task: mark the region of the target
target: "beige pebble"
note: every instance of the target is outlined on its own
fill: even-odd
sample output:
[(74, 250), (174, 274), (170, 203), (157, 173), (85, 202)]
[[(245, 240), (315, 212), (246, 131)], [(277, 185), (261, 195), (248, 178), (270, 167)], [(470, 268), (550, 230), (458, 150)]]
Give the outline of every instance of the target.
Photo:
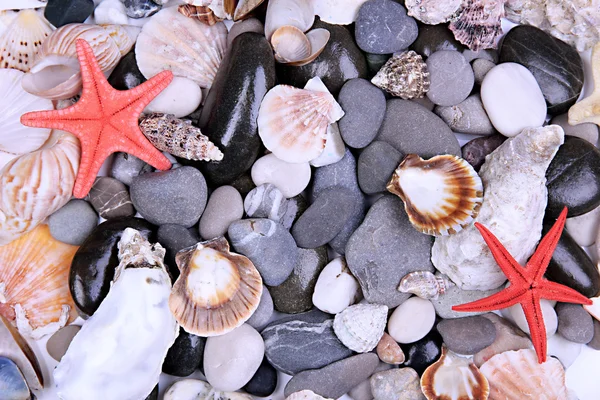
[(405, 356), (402, 350), (396, 341), (388, 334), (384, 333), (377, 346), (376, 351), (381, 361), (388, 364), (397, 365), (402, 364), (405, 360)]
[(46, 346), (48, 352), (51, 357), (57, 361), (61, 362), (60, 361), (66, 352), (71, 342), (76, 334), (80, 331), (81, 327), (76, 325), (69, 325), (62, 328), (52, 335), (48, 340)]

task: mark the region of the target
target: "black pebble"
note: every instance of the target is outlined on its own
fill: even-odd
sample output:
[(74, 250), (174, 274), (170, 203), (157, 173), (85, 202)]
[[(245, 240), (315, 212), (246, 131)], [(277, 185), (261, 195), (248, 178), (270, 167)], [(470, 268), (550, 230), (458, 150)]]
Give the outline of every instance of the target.
[(426, 368), (438, 360), (441, 355), (441, 349), (443, 341), (441, 336), (434, 327), (425, 337), (416, 342), (408, 344), (402, 344), (401, 347), (406, 356), (406, 360), (402, 367), (408, 367), (412, 368), (420, 375), (422, 375)]
[(248, 383), (244, 386), (243, 390), (251, 395), (259, 397), (266, 397), (273, 394), (277, 386), (277, 382), (278, 382), (276, 369), (269, 363), (265, 357), (258, 370)]
[(160, 244), (164, 246), (166, 250), (165, 261), (173, 281), (179, 276), (179, 269), (176, 263), (176, 254), (181, 250), (194, 245), (201, 241), (198, 235), (194, 235), (190, 230), (180, 225), (172, 224), (166, 224), (160, 226), (157, 232), (157, 239)]
[(134, 50), (132, 50), (120, 60), (108, 79), (111, 86), (118, 90), (129, 90), (145, 82), (146, 79), (139, 70), (137, 64)]
[(93, 0), (48, 0), (44, 13), (45, 18), (53, 25), (57, 28), (72, 23), (83, 23), (93, 12), (95, 7)]
[(175, 376), (184, 377), (191, 375), (196, 369), (202, 367), (206, 338), (201, 337), (187, 332), (181, 327), (179, 334), (173, 345), (169, 350), (163, 363), (162, 370), (164, 373)]
[(157, 383), (152, 392), (147, 396), (145, 400), (158, 400), (159, 387)]

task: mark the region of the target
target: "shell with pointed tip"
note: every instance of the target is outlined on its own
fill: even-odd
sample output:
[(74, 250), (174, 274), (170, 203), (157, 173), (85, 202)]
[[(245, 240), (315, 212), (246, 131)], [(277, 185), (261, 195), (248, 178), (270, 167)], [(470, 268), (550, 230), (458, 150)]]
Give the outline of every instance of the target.
[(462, 357), (449, 350), (443, 345), (440, 359), (428, 367), (423, 374), (421, 378), (421, 388), (424, 395), (430, 400), (436, 400), (440, 399), (449, 400), (487, 400), (491, 389), (486, 378), (473, 362), (471, 357)]
[(422, 22), (429, 25), (434, 25), (447, 22), (457, 15), (462, 3), (462, 0), (446, 0), (442, 1), (438, 0), (406, 0), (405, 5), (408, 15), (413, 17)]
[(50, 110), (54, 108), (51, 101), (30, 94), (22, 89), (21, 83), (24, 73), (15, 69), (0, 69), (0, 109), (0, 126), (2, 130), (0, 137), (0, 169), (7, 163), (18, 156), (38, 149), (44, 144), (50, 135), (51, 130), (46, 128), (33, 128), (23, 126), (20, 122), (21, 115), (31, 111)]
[(53, 131), (47, 142), (38, 150), (11, 160), (0, 172), (0, 245), (6, 244), (33, 229), (47, 217), (66, 204), (70, 200), (79, 165), (80, 153), (80, 143), (73, 135), (59, 131)]
[(411, 50), (393, 56), (386, 62), (372, 79), (371, 82), (375, 85), (393, 95), (405, 99), (421, 98), (428, 92), (430, 85), (430, 76), (427, 65), (419, 54)]
[(223, 237), (196, 244), (177, 253), (176, 261), (181, 273), (174, 285), (169, 301), (169, 306), (176, 319), (187, 332), (203, 337), (223, 335), (241, 325), (250, 318), (258, 306), (262, 292), (262, 279), (251, 261), (245, 256), (230, 252), (227, 240)]
[(474, 51), (478, 51), (483, 49), (496, 48), (496, 39), (502, 35), (501, 18), (505, 17), (504, 0), (465, 0), (462, 4), (461, 8), (458, 12), (458, 16), (452, 20), (449, 27), (458, 41)]
[(233, 20), (236, 21), (244, 19), (250, 16), (250, 13), (264, 2), (264, 0), (239, 0), (235, 10)]
[(278, 85), (271, 89), (264, 98), (260, 107), (258, 119), (258, 131), (264, 145), (281, 160), (293, 163), (308, 162), (318, 157), (324, 150), (327, 134), (328, 125), (340, 119), (344, 114), (339, 105), (330, 93), (325, 92), (301, 89), (286, 85)]
[(319, 0), (313, 2), (314, 9), (314, 13), (320, 17), (321, 21), (332, 24), (343, 25), (347, 25), (352, 23), (356, 20), (360, 7), (368, 0)]
[(411, 293), (424, 299), (437, 299), (440, 294), (444, 294), (449, 286), (453, 284), (444, 276), (438, 276), (428, 271), (416, 271), (408, 274), (403, 277), (398, 288), (399, 291), (405, 293)]
[(226, 392), (220, 391), (212, 387), (209, 383), (195, 379), (184, 379), (173, 383), (165, 393), (163, 400), (253, 400), (252, 396), (245, 393), (231, 392)]
[(30, 70), (23, 79), (22, 86), (28, 92), (37, 96), (53, 100), (67, 99), (76, 95), (82, 89), (82, 82), (76, 47), (76, 39), (84, 39), (89, 43), (93, 50), (101, 69), (107, 77), (121, 59), (133, 46), (139, 28), (119, 25), (98, 25), (73, 23), (63, 26), (54, 31), (47, 37), (38, 53)]
[(265, 22), (265, 36), (270, 41), (273, 34), (277, 29), (283, 26), (290, 25), (294, 26), (304, 32), (306, 32), (313, 25), (315, 17), (313, 8), (313, 4), (311, 0), (270, 0), (267, 7)]
[(334, 331), (339, 340), (347, 347), (355, 352), (362, 353), (368, 352), (374, 349), (383, 335), (387, 322), (388, 307), (384, 305), (372, 304), (357, 304), (348, 307), (335, 316), (333, 326)]
[(0, 68), (13, 68), (25, 72), (29, 71), (35, 56), (41, 47), (44, 41), (52, 31), (54, 29), (43, 16), (42, 10), (33, 10), (29, 9), (20, 11), (4, 31), (0, 37)]
[(483, 199), (483, 186), (480, 178), (471, 165), (464, 160), (454, 155), (437, 155), (426, 161), (415, 154), (408, 154), (396, 170), (387, 186), (388, 191), (397, 195), (404, 201), (406, 211), (410, 221), (418, 231), (435, 236), (443, 236), (457, 233), (472, 222), (479, 212)]
[(186, 77), (194, 81), (202, 88), (210, 88), (226, 49), (227, 29), (221, 21), (210, 26), (185, 16), (178, 12), (176, 7), (168, 7), (153, 15), (143, 28), (138, 38), (135, 49), (137, 64), (142, 74), (149, 79), (164, 70), (171, 70), (175, 76)]
[(494, 356), (481, 366), (480, 371), (488, 379), (490, 390), (490, 399), (521, 400), (525, 398), (538, 399), (570, 399), (565, 380), (565, 372), (563, 367), (557, 359), (549, 357), (546, 362), (540, 364), (534, 350), (530, 349), (523, 349), (516, 351), (508, 351)]
[(201, 22), (210, 26), (214, 25), (218, 22), (222, 21), (222, 19), (215, 16), (213, 11), (209, 7), (205, 6), (195, 6), (186, 4), (178, 6), (178, 12), (187, 17), (195, 19)]
[(42, 390), (44, 382), (43, 376), (39, 362), (34, 352), (25, 340), (6, 318), (0, 314), (0, 355), (8, 357), (15, 362), (23, 374), (30, 388), (37, 390)]
[(75, 306), (71, 297), (68, 285), (68, 276), (71, 262), (78, 247), (65, 244), (54, 239), (50, 234), (49, 227), (44, 224), (9, 244), (0, 247), (0, 282), (3, 288), (3, 300), (0, 304), (0, 314), (14, 323), (21, 334), (36, 339), (52, 333), (59, 329), (76, 318)]

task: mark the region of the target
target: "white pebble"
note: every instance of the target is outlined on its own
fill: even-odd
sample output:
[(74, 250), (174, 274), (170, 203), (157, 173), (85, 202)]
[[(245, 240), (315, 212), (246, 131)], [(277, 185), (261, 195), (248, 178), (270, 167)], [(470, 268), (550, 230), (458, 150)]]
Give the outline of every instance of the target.
[(598, 233), (600, 224), (600, 207), (598, 207), (593, 210), (585, 214), (576, 217), (568, 218), (566, 221), (566, 229), (573, 239), (581, 246), (587, 247), (591, 245), (596, 241), (596, 237)]
[(412, 343), (421, 339), (431, 331), (435, 322), (436, 315), (434, 306), (429, 300), (423, 299), (415, 296), (410, 298), (396, 308), (390, 317), (387, 328), (390, 335), (395, 340), (400, 343)]
[(350, 272), (344, 259), (341, 257), (335, 259), (326, 265), (318, 277), (312, 297), (313, 304), (319, 309), (327, 313), (337, 314), (360, 299), (361, 293), (359, 284), (355, 278)]
[[(541, 299), (540, 303), (545, 326), (548, 337), (555, 334), (557, 330), (558, 322), (557, 314), (554, 309), (555, 302), (545, 299)], [(520, 304), (514, 304), (516, 305), (501, 310), (502, 316), (508, 319), (517, 325), (520, 329), (529, 334), (530, 330), (524, 313)]]
[(202, 92), (199, 86), (193, 81), (187, 78), (181, 77), (174, 77), (172, 82), (145, 108), (144, 113), (157, 113), (172, 114), (177, 118), (185, 117), (195, 111), (201, 103), (202, 97)]
[(276, 186), (283, 194), (286, 198), (290, 198), (299, 194), (308, 186), (311, 176), (311, 168), (308, 162), (295, 164), (286, 162), (277, 158), (273, 153), (262, 157), (255, 162), (251, 170), (251, 176), (255, 185), (259, 186), (266, 183), (270, 183)]
[(581, 352), (584, 345), (579, 343), (575, 343), (568, 340), (559, 334), (557, 333), (547, 338), (547, 355), (557, 357), (566, 369), (571, 366), (575, 361)]
[(322, 153), (316, 158), (310, 161), (310, 166), (319, 167), (336, 163), (344, 157), (345, 151), (345, 144), (343, 140), (337, 123), (331, 123), (327, 129), (326, 144)]
[(487, 113), (494, 127), (503, 135), (509, 137), (515, 136), (528, 127), (539, 127), (543, 125), (546, 115), (546, 103), (540, 88), (531, 72), (522, 65), (515, 63), (501, 63), (490, 70), (485, 77), (481, 85), (481, 98)]
[(128, 25), (128, 17), (126, 14), (126, 9), (123, 3), (119, 0), (104, 0), (95, 8), (94, 13), (94, 19), (96, 24), (107, 24)]

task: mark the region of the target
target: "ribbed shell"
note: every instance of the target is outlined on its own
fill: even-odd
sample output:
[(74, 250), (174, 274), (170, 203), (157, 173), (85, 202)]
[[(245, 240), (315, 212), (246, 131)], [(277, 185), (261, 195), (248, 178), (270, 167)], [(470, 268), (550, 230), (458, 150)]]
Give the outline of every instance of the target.
[(424, 233), (435, 236), (443, 236), (457, 233), (472, 222), (479, 212), (483, 198), (483, 188), (482, 181), (471, 165), (464, 160), (454, 155), (440, 155), (424, 160), (415, 154), (408, 154), (396, 170), (387, 186), (388, 191), (397, 195), (404, 201), (406, 211), (410, 221), (416, 229)]
[(413, 17), (422, 22), (429, 25), (434, 25), (447, 22), (455, 16), (459, 10), (463, 1), (461, 0), (406, 0), (405, 5), (408, 15)]
[(359, 353), (367, 352), (372, 350), (376, 347), (384, 333), (387, 322), (388, 307), (384, 305), (370, 304), (357, 304), (348, 307), (335, 316), (333, 326), (334, 331), (339, 340), (348, 348)]
[(301, 60), (311, 55), (311, 46), (310, 42), (304, 33), (299, 29), (294, 26), (287, 25), (279, 28), (274, 32), (271, 39), (271, 43), (275, 53), (275, 59), (281, 63), (286, 63)]
[(210, 26), (214, 25), (218, 22), (222, 21), (222, 19), (215, 16), (213, 11), (209, 7), (205, 6), (197, 6), (186, 4), (178, 6), (178, 12), (187, 17), (195, 19), (201, 22)]
[(164, 70), (171, 70), (175, 76), (186, 77), (193, 80), (202, 88), (210, 88), (226, 49), (227, 29), (223, 23), (217, 23), (211, 26), (207, 25), (183, 15), (174, 7), (168, 7), (155, 14), (144, 26), (138, 38), (135, 49), (137, 64), (142, 74), (149, 79)]
[(535, 351), (531, 349), (523, 349), (516, 351), (508, 351), (494, 356), (481, 366), (480, 370), (487, 379), (490, 387), (489, 400), (521, 400), (527, 398), (539, 400), (566, 400), (570, 399), (565, 380), (565, 370), (557, 359), (549, 357), (546, 362), (539, 364)]
[(304, 33), (313, 25), (315, 18), (315, 14), (312, 0), (269, 0), (265, 18), (265, 36), (270, 41), (271, 37), (276, 30), (282, 26), (292, 25), (298, 28)]
[[(68, 287), (68, 278), (71, 262), (78, 247), (69, 245), (55, 240), (50, 234), (49, 227), (44, 224), (9, 244), (0, 247), (0, 282), (5, 288), (1, 291), (5, 301), (0, 302), (0, 314), (14, 323), (21, 334), (36, 339), (54, 332), (77, 317), (75, 307)], [(25, 320), (19, 315), (19, 307), (24, 313)]]
[(395, 55), (386, 62), (371, 81), (375, 85), (386, 91), (394, 96), (406, 99), (421, 98), (426, 94), (430, 86), (430, 76), (427, 65), (419, 54), (411, 50), (400, 54)]
[(307, 162), (316, 158), (321, 154), (325, 146), (328, 125), (338, 120), (344, 113), (331, 94), (324, 92), (300, 89), (286, 85), (278, 85), (271, 89), (264, 98), (260, 107), (258, 119), (258, 131), (264, 145), (281, 160), (293, 163)]
[(437, 299), (440, 294), (444, 294), (451, 283), (448, 279), (443, 276), (437, 276), (428, 271), (416, 271), (408, 274), (403, 277), (398, 288), (399, 291), (405, 293), (412, 293), (424, 299)]
[(59, 131), (53, 131), (52, 135), (42, 148), (34, 152), (20, 156), (9, 162), (0, 172), (0, 245), (6, 244), (34, 228), (47, 217), (66, 204), (70, 200), (79, 165), (80, 153), (80, 143), (73, 135)]
[(473, 51), (478, 51), (483, 49), (496, 48), (496, 39), (502, 35), (501, 18), (505, 17), (504, 0), (465, 0), (462, 5), (457, 17), (453, 19), (449, 26), (456, 39)]
[(262, 278), (250, 260), (243, 256), (229, 251), (229, 245), (224, 236), (195, 245), (177, 253), (176, 261), (181, 273), (174, 285), (169, 301), (169, 306), (176, 319), (187, 332), (206, 337), (222, 335), (239, 326), (249, 319), (257, 308), (262, 294)]

